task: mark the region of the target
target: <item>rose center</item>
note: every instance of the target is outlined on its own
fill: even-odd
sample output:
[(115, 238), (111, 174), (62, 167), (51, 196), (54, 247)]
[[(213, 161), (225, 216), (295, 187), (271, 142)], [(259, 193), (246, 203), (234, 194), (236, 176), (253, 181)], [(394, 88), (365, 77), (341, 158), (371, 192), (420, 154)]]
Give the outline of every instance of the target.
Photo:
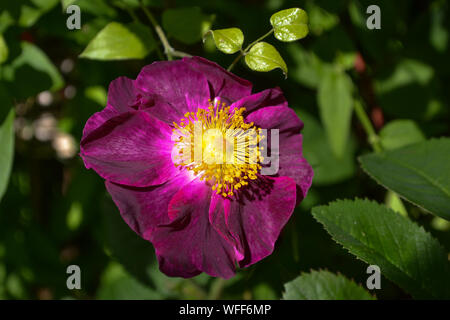
[(245, 108), (230, 110), (230, 107), (216, 99), (214, 102), (210, 101), (207, 109), (200, 108), (195, 112), (188, 112), (178, 123), (174, 123), (174, 130), (175, 150), (173, 159), (176, 166), (183, 167), (190, 170), (202, 180), (207, 181), (215, 192), (225, 197), (232, 197), (237, 190), (248, 184), (248, 181), (257, 179), (257, 174), (261, 168), (260, 164), (262, 160), (260, 142), (263, 137), (260, 133), (260, 129), (255, 127), (253, 123), (245, 123), (243, 115)]

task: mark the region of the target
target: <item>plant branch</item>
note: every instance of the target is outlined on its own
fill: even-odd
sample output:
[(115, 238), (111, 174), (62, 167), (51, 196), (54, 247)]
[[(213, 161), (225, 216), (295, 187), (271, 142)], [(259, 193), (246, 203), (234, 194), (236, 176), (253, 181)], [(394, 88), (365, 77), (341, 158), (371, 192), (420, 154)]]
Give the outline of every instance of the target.
[(257, 43), (261, 41), (271, 34), (272, 34), (274, 30), (272, 28), (270, 31), (265, 34), (254, 41), (250, 44), (243, 50), (241, 50), (239, 54), (233, 61), (227, 69), (229, 71), (233, 70), (232, 69), (241, 58), (246, 55), (251, 48), (252, 47)]
[(370, 120), (360, 100), (355, 100), (354, 106), (355, 110), (355, 112), (365, 131), (368, 137), (368, 141), (371, 145), (373, 148), (375, 152), (381, 152), (382, 150), (379, 137), (376, 133)]
[(163, 30), (150, 11), (143, 5), (142, 0), (140, 2), (141, 7), (148, 19), (152, 25), (162, 44), (164, 48), (164, 52), (168, 60), (173, 60), (173, 57), (191, 57), (191, 55), (187, 53), (180, 51), (175, 50), (170, 44)]

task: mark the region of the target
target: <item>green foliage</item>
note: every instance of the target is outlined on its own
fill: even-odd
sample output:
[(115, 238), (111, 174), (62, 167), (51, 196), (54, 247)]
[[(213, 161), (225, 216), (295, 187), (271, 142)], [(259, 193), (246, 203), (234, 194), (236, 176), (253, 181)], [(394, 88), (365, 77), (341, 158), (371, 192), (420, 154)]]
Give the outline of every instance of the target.
[(64, 84), (64, 80), (56, 67), (44, 52), (36, 46), (27, 42), (21, 42), (21, 53), (10, 64), (3, 67), (3, 79), (9, 82), (21, 83), (20, 88), (16, 87), (13, 88), (14, 95), (19, 98), (25, 98), (31, 96), (48, 89), (54, 91), (61, 89)]
[(7, 60), (9, 52), (8, 47), (2, 35), (0, 33), (0, 65)]
[(171, 9), (165, 10), (162, 16), (162, 25), (169, 35), (172, 36), (179, 41), (186, 44), (193, 44), (201, 40), (205, 30), (208, 30), (211, 22), (211, 17), (203, 14), (200, 8), (196, 7), (185, 7), (187, 8)]
[(318, 89), (318, 103), (321, 119), (331, 147), (334, 154), (339, 158), (343, 157), (348, 139), (350, 130), (351, 119), (353, 107), (353, 101), (352, 97), (353, 91), (353, 85), (351, 79), (343, 71), (332, 69), (325, 73)]
[(4, 194), (8, 185), (9, 180), (13, 162), (14, 152), (14, 111), (11, 109), (8, 116), (5, 120), (0, 126), (0, 168), (1, 166), (0, 175), (0, 202)]
[(398, 149), (377, 154), (370, 154), (362, 156), (360, 159), (363, 169), (378, 182), (387, 188), (394, 191), (409, 201), (445, 219), (450, 220), (450, 163), (448, 160), (450, 157), (450, 139), (446, 138), (435, 139), (415, 144)]
[(298, 111), (298, 116), (307, 124), (303, 130), (303, 153), (306, 158), (313, 167), (314, 171), (313, 185), (328, 185), (336, 183), (352, 177), (355, 171), (355, 161), (354, 157), (355, 149), (355, 143), (354, 139), (350, 139), (349, 143), (346, 144), (343, 157), (339, 158), (334, 154), (332, 150), (324, 130), (318, 121), (312, 116), (306, 112)]
[(287, 78), (287, 66), (279, 53), (276, 48), (268, 43), (264, 42), (260, 42), (251, 47), (250, 51), (245, 55), (245, 61), (249, 68), (255, 71), (266, 72), (270, 71), (274, 69), (279, 68), (283, 71), (283, 73)]
[(379, 134), (381, 142), (382, 147), (386, 150), (396, 149), (413, 143), (420, 142), (425, 140), (424, 136), (420, 129), (414, 121), (410, 120), (396, 120), (389, 123), (381, 130)]
[[(450, 73), (449, 18), (448, 1), (377, 0), (382, 12), (382, 30), (368, 30), (366, 26), (368, 0), (330, 1), (304, 0), (299, 10), (295, 1), (266, 1), (249, 3), (236, 0), (219, 1), (105, 0), (28, 0), (24, 1), (3, 1), (0, 13), (0, 231), (0, 299), (298, 299), (370, 299), (375, 298), (359, 285), (367, 282), (366, 263), (379, 264), (383, 276), (377, 299), (403, 299), (407, 297), (440, 299), (449, 298), (448, 252), (450, 247), (449, 196), (449, 125), (450, 121), (448, 83)], [(240, 269), (232, 279), (222, 280), (202, 274), (192, 279), (170, 278), (160, 272), (152, 245), (135, 234), (123, 220), (104, 188), (103, 180), (85, 167), (78, 155), (83, 128), (88, 118), (106, 105), (108, 84), (120, 75), (135, 79), (142, 67), (157, 60), (178, 59), (187, 55), (205, 56), (253, 83), (255, 92), (278, 85), (303, 123), (303, 155), (314, 168), (313, 186), (280, 235), (273, 254), (249, 268)], [(82, 266), (82, 290), (67, 291), (65, 269), (70, 263)], [(81, 30), (68, 30), (65, 24), (66, 8), (73, 3), (81, 8)], [(278, 72), (259, 74), (250, 71), (270, 71), (279, 68), (290, 77), (282, 81)], [(375, 199), (383, 205), (367, 200), (337, 200), (356, 197)], [(282, 43), (302, 39), (301, 43)], [(362, 166), (357, 168), (358, 155)]]
[(285, 291), (283, 295), (283, 299), (288, 300), (373, 300), (374, 298), (363, 288), (342, 275), (337, 275), (330, 272), (321, 270), (323, 271), (312, 271), (309, 273), (305, 273), (293, 280), (285, 284)]
[(215, 44), (217, 48), (224, 53), (228, 54), (232, 54), (238, 52), (242, 47), (244, 40), (244, 36), (242, 32), (239, 28), (226, 28), (228, 29), (211, 30), (207, 33), (212, 35)]
[(79, 57), (100, 60), (112, 60), (135, 59), (141, 59), (148, 55), (155, 47), (155, 43), (149, 30), (140, 24), (134, 24), (126, 25), (115, 22), (111, 22), (99, 32), (80, 55)]
[(303, 38), (307, 35), (309, 31), (308, 26), (308, 17), (307, 13), (303, 10), (298, 8), (293, 8), (280, 11), (272, 15), (270, 19), (270, 22), (274, 30), (274, 34), (277, 39), (284, 42), (289, 42), (298, 40)]
[(324, 225), (335, 241), (341, 244), (353, 254), (367, 263), (378, 265), (384, 275), (396, 283), (417, 298), (440, 299), (450, 299), (450, 266), (447, 258), (447, 254), (438, 241), (413, 222), (387, 208), (372, 201), (358, 199), (353, 201), (349, 200), (339, 200), (328, 205), (313, 208), (312, 213), (317, 220)]

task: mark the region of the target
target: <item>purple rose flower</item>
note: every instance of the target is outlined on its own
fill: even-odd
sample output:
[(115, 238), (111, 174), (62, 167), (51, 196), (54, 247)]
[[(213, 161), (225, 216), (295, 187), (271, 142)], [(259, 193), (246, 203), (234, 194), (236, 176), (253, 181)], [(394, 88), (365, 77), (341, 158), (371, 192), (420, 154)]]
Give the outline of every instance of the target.
[[(92, 116), (86, 123), (81, 144), (81, 155), (87, 168), (93, 168), (105, 181), (106, 187), (126, 223), (139, 235), (154, 245), (161, 271), (170, 276), (191, 277), (203, 272), (213, 276), (228, 278), (234, 276), (236, 263), (241, 267), (246, 267), (264, 258), (273, 252), (275, 242), (296, 206), (305, 196), (311, 184), (313, 173), (312, 168), (302, 156), (302, 122), (288, 105), (280, 89), (276, 88), (253, 94), (251, 83), (228, 72), (215, 63), (198, 57), (168, 62), (156, 62), (143, 68), (135, 81), (122, 76), (110, 84), (106, 109)], [(275, 158), (278, 171), (272, 175), (262, 175), (260, 170), (268, 165), (263, 162), (261, 142), (265, 138), (259, 129), (279, 129), (279, 146), (274, 148), (267, 137), (271, 158)], [(220, 138), (208, 136), (196, 142), (194, 132), (197, 124), (203, 134), (205, 129), (214, 129), (223, 134)], [(231, 144), (232, 158), (242, 162), (206, 161), (209, 157), (225, 160)], [(203, 155), (200, 159), (195, 157), (195, 149)], [(248, 161), (252, 155), (256, 155), (256, 161)]]

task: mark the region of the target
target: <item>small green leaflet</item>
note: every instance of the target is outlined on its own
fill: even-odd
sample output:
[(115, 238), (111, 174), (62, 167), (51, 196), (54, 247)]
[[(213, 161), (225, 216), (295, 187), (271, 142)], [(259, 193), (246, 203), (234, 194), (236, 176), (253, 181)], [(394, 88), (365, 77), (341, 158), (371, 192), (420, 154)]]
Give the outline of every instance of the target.
[(211, 34), (213, 38), (215, 44), (218, 49), (224, 53), (228, 54), (232, 54), (237, 52), (237, 51), (241, 50), (244, 40), (244, 36), (242, 32), (239, 28), (226, 28), (228, 29), (210, 30), (206, 35)]
[(308, 17), (307, 13), (303, 10), (298, 8), (292, 8), (280, 11), (272, 15), (270, 19), (270, 22), (273, 27), (275, 36), (279, 41), (289, 42), (305, 38), (309, 31), (308, 24)]
[(275, 47), (265, 42), (260, 42), (255, 44), (245, 56), (245, 61), (249, 68), (255, 71), (266, 72), (270, 71), (276, 68), (280, 68), (283, 72), (286, 78), (287, 76), (287, 66), (281, 56), (278, 52)]

